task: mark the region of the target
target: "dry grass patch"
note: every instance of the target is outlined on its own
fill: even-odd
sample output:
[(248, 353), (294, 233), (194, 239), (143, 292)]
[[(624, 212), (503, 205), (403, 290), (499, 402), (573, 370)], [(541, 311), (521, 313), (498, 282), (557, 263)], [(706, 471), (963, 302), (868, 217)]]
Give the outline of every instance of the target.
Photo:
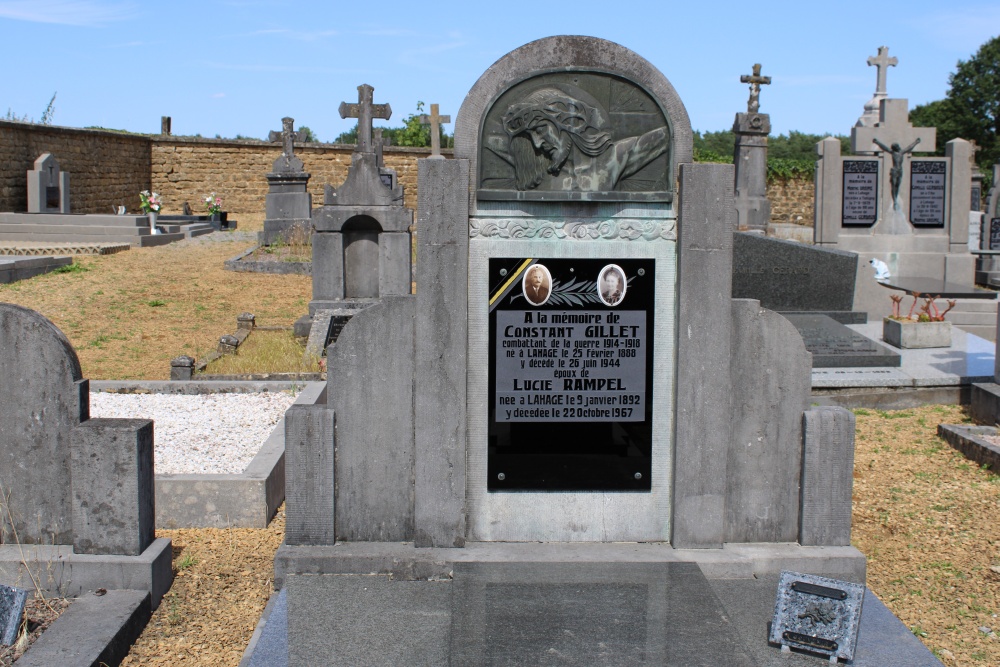
[(209, 364), (203, 373), (224, 375), (276, 373), (315, 373), (320, 372), (319, 360), (304, 361), (305, 347), (296, 340), (291, 330), (273, 331), (254, 330), (234, 354), (228, 354)]
[(170, 359), (185, 353), (198, 359), (216, 348), (220, 336), (236, 330), (236, 317), (243, 312), (255, 313), (259, 325), (289, 326), (307, 311), (312, 289), (310, 276), (225, 272), (222, 262), (254, 246), (255, 235), (236, 233), (215, 233), (210, 241), (203, 237), (159, 247), (134, 249), (113, 255), (78, 258), (78, 270), (54, 273), (0, 286), (0, 301), (13, 303), (37, 310), (54, 322), (70, 340), (79, 355), (85, 378), (168, 380)]
[(963, 457), (935, 434), (938, 423), (962, 423), (970, 421), (959, 406), (927, 406), (916, 409), (890, 412), (857, 410), (857, 427), (853, 519), (853, 542), (868, 558), (868, 585), (891, 610), (947, 665), (1000, 665), (1000, 501), (1000, 477)]

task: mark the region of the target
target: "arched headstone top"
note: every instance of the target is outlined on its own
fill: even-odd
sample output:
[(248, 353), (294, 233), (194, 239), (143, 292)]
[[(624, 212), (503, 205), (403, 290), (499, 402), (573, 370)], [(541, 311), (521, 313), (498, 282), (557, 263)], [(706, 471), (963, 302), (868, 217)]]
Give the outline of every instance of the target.
[[(82, 379), (82, 371), (77, 354), (65, 334), (48, 319), (36, 311), (13, 304), (0, 302), (0, 367), (6, 370), (15, 364), (28, 367), (35, 363), (42, 364), (34, 369), (47, 375), (64, 374), (69, 382), (74, 382)], [(24, 378), (5, 376), (15, 384), (19, 384)], [(23, 393), (25, 387), (21, 386), (18, 391)]]
[(458, 114), (455, 133), (455, 157), (470, 159), (473, 200), (496, 200), (671, 201), (679, 163), (692, 161), (692, 132), (687, 112), (672, 85), (661, 72), (639, 55), (613, 42), (591, 37), (559, 36), (538, 40), (514, 50), (493, 64), (471, 89)]

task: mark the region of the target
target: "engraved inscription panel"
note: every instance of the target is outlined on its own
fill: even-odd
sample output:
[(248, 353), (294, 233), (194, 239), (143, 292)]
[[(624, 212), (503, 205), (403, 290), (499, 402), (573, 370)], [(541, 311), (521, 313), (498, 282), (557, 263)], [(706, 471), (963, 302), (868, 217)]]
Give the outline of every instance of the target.
[(878, 210), (878, 162), (874, 160), (843, 160), (843, 167), (842, 226), (871, 226), (876, 222)]
[(571, 71), (549, 73), (529, 79), (510, 88), (493, 103), (485, 118), (480, 145), (479, 199), (491, 200), (671, 201), (673, 185), (671, 169), (672, 130), (666, 114), (646, 91), (632, 82), (604, 73)]
[(945, 188), (947, 169), (947, 163), (943, 161), (914, 161), (911, 165), (910, 194), (910, 221), (914, 226), (943, 227), (945, 223)]

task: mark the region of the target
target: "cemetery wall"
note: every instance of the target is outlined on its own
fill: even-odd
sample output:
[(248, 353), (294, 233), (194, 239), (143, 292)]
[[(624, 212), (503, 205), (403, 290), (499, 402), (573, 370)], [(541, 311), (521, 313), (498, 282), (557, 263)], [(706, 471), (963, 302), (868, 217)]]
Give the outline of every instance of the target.
[[(125, 204), (131, 212), (138, 208), (138, 192), (149, 188), (163, 195), (165, 213), (178, 214), (186, 200), (197, 214), (201, 212), (201, 198), (214, 191), (223, 198), (225, 210), (234, 213), (263, 213), (268, 186), (265, 176), (282, 151), (279, 144), (260, 141), (138, 135), (5, 121), (0, 121), (0, 211), (23, 212), (27, 210), (26, 172), (33, 168), (34, 160), (44, 152), (52, 152), (64, 171), (70, 172), (71, 208), (74, 213), (110, 213), (115, 204)], [(303, 144), (295, 149), (311, 176), (308, 186), (315, 206), (322, 205), (324, 185), (344, 182), (354, 146), (333, 144)], [(772, 222), (813, 225), (813, 181), (804, 179), (769, 182), (766, 190), (772, 206)], [(417, 208), (417, 160), (430, 155), (427, 148), (386, 147), (383, 155), (386, 166), (397, 171), (399, 181), (405, 188), (405, 206)], [(442, 149), (442, 153), (451, 158), (451, 149)]]
[(45, 152), (53, 153), (62, 171), (70, 173), (70, 205), (72, 213), (112, 213), (114, 204), (123, 204), (134, 210), (139, 206), (138, 193), (150, 187), (150, 140), (148, 136), (97, 130), (79, 129), (0, 120), (0, 212), (27, 212), (27, 194), (26, 173), (33, 168), (35, 160)]
[(775, 180), (767, 184), (767, 195), (771, 205), (771, 223), (789, 223), (808, 226), (812, 226), (814, 221), (814, 183), (812, 179), (799, 179)]
[[(184, 201), (188, 201), (195, 212), (200, 212), (200, 199), (215, 191), (223, 200), (225, 210), (234, 214), (264, 212), (268, 184), (265, 177), (281, 153), (280, 144), (257, 141), (170, 137), (153, 137), (152, 142), (152, 188), (163, 196), (166, 213), (179, 212)], [(305, 170), (311, 175), (308, 188), (315, 206), (322, 205), (325, 184), (340, 185), (346, 177), (354, 146), (335, 144), (305, 144), (295, 146), (295, 154), (303, 161)], [(405, 206), (416, 208), (417, 198), (417, 159), (429, 156), (430, 148), (386, 147), (384, 151), (384, 165), (397, 171), (399, 182), (405, 187)], [(441, 152), (450, 157), (451, 151), (446, 149)]]

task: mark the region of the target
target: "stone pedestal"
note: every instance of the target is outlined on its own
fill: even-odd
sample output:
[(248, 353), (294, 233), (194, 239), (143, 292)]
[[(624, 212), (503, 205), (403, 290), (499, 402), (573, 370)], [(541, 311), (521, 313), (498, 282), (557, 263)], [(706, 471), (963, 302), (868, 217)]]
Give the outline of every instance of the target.
[(736, 230), (765, 233), (770, 219), (770, 203), (766, 195), (767, 159), (767, 138), (771, 128), (768, 114), (746, 113), (738, 113), (733, 128), (736, 138), (734, 160), (735, 168), (735, 205), (737, 213)]

